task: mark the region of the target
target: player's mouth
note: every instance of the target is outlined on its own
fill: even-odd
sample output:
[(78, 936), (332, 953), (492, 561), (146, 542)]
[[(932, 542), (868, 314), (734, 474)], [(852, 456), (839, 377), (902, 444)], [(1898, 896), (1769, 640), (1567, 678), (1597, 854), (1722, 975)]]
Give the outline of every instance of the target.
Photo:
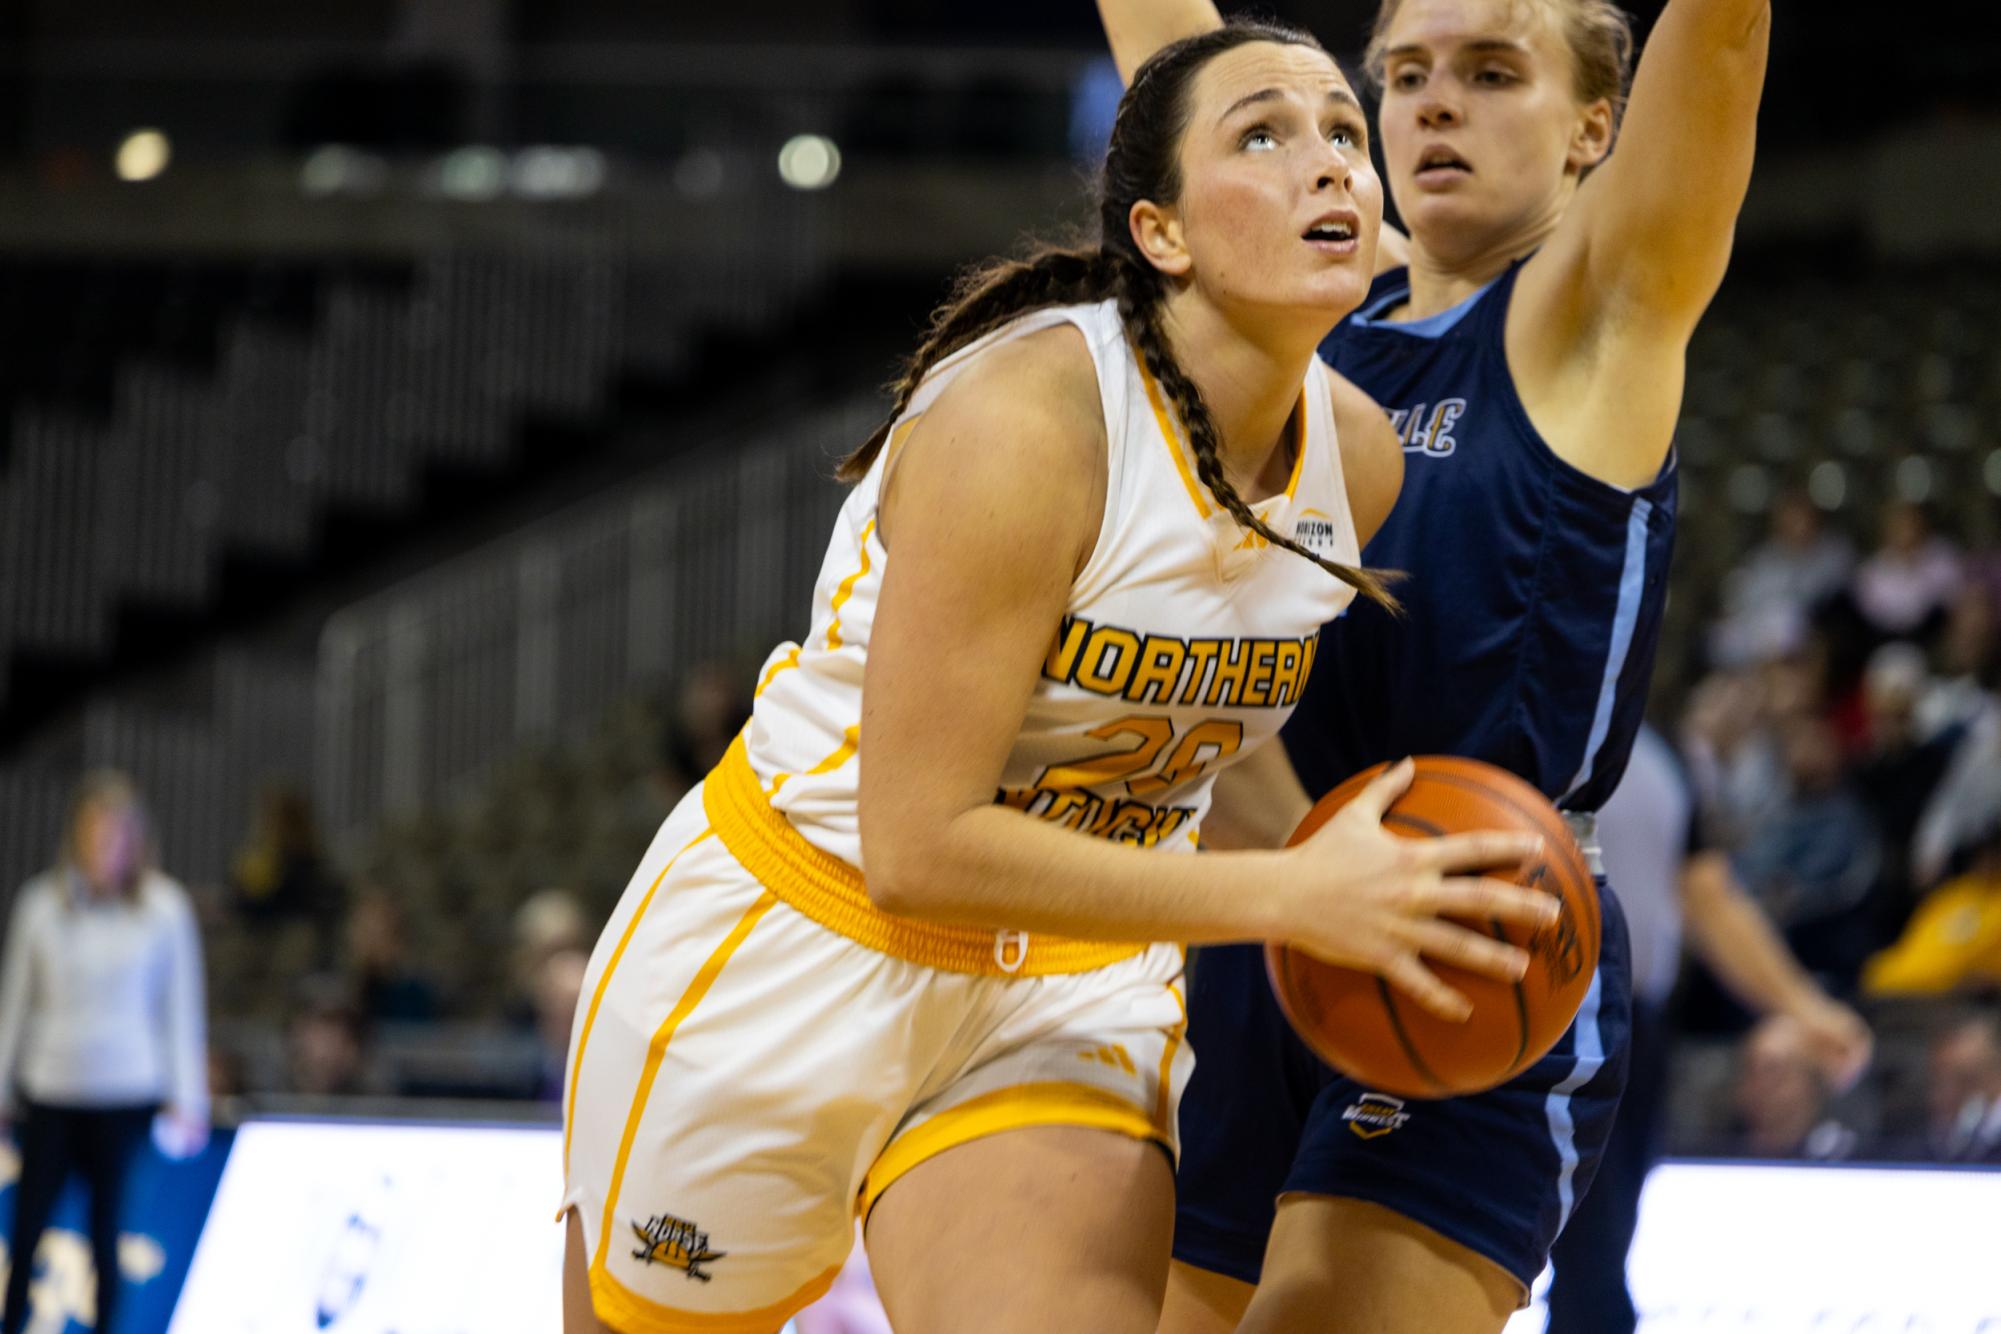
[(1355, 253), (1359, 246), (1359, 217), (1353, 210), (1335, 210), (1318, 217), (1302, 234), (1302, 238), (1316, 250), (1329, 255), (1347, 255)]
[(1420, 185), (1433, 188), (1450, 185), (1473, 174), (1473, 168), (1453, 150), (1443, 145), (1434, 145), (1420, 154), (1414, 177)]

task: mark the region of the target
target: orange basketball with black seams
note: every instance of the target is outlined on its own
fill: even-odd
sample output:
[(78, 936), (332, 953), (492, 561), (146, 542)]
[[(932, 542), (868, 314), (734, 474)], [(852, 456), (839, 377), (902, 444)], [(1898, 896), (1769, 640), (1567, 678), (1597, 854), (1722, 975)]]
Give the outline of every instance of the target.
[[(1511, 984), (1427, 959), (1427, 966), (1472, 1002), (1472, 1015), (1462, 1024), (1436, 1017), (1377, 975), (1331, 965), (1282, 943), (1267, 946), (1267, 966), (1278, 1001), (1297, 1033), (1323, 1060), (1373, 1090), (1405, 1097), (1437, 1098), (1477, 1092), (1507, 1082), (1547, 1053), (1573, 1021), (1597, 967), (1601, 929), (1600, 906), (1590, 866), (1564, 818), (1540, 791), (1511, 773), (1480, 761), (1450, 756), (1420, 756), (1411, 786), (1385, 813), (1385, 828), (1411, 839), (1485, 830), (1533, 832), (1544, 837), (1543, 859), (1512, 874), (1504, 866), (1486, 874), (1557, 894), (1563, 903), (1556, 923), (1535, 931), (1498, 922), (1464, 923), (1527, 949), (1531, 958), (1525, 977)], [(1381, 764), (1354, 776), (1319, 801), (1292, 837), (1293, 845), (1305, 840), (1388, 766)]]

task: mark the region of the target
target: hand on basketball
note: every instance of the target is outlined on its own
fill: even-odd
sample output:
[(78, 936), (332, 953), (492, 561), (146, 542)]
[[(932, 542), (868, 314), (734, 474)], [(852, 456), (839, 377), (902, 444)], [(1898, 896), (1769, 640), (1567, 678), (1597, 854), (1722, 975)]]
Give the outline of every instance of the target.
[(1373, 780), (1313, 835), (1289, 853), (1298, 872), (1299, 926), (1288, 942), (1332, 964), (1377, 973), (1429, 1011), (1447, 1020), (1462, 1021), (1471, 1014), (1471, 1001), (1432, 972), (1426, 961), (1447, 963), (1506, 982), (1521, 978), (1529, 963), (1526, 951), (1446, 919), (1495, 920), (1537, 929), (1556, 921), (1560, 903), (1552, 894), (1466, 873), (1533, 860), (1541, 854), (1542, 838), (1528, 833), (1467, 833), (1417, 839), (1399, 837), (1383, 826), (1384, 813), (1411, 785), (1415, 766), (1406, 759)]

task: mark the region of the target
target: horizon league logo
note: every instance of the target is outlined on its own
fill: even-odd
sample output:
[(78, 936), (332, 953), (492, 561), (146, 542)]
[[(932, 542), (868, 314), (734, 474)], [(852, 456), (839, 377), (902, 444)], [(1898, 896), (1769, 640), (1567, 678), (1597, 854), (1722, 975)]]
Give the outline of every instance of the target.
[(1412, 1117), (1405, 1109), (1405, 1100), (1368, 1091), (1343, 1111), (1342, 1119), (1353, 1133), (1361, 1139), (1370, 1140), (1386, 1135), (1404, 1126)]

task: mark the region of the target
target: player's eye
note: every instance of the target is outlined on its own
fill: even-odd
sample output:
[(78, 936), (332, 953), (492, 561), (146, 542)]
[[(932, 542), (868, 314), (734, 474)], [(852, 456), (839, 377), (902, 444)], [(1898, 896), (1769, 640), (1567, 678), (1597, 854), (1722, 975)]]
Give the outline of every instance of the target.
[(1275, 132), (1267, 126), (1260, 125), (1247, 130), (1240, 139), (1239, 148), (1254, 151), (1268, 151), (1278, 146), (1278, 138)]

